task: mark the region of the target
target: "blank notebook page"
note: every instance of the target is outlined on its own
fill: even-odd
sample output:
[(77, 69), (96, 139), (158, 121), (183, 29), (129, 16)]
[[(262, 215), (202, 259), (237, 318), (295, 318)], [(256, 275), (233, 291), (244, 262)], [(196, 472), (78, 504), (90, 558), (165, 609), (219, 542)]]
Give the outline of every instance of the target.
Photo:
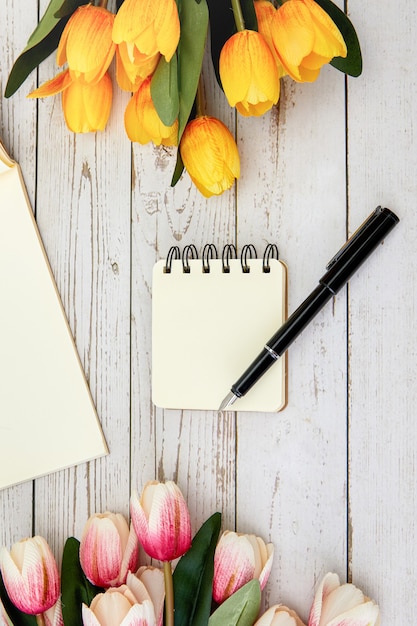
[(89, 390), (32, 212), (18, 165), (10, 159), (0, 144), (0, 388), (0, 488), (18, 483), (107, 454), (107, 448)]
[[(286, 265), (274, 258), (269, 260), (270, 272), (263, 272), (263, 259), (249, 259), (249, 273), (243, 273), (240, 259), (229, 260), (230, 273), (224, 273), (221, 259), (210, 260), (210, 273), (203, 273), (201, 260), (193, 259), (189, 261), (190, 273), (184, 273), (182, 260), (172, 260), (171, 273), (164, 272), (166, 262), (162, 260), (154, 266), (152, 299), (152, 398), (157, 406), (166, 408), (216, 410), (232, 385), (241, 375), (284, 321), (286, 316)], [(269, 412), (281, 410), (286, 402), (286, 358), (280, 358), (246, 395), (235, 402), (231, 410)]]

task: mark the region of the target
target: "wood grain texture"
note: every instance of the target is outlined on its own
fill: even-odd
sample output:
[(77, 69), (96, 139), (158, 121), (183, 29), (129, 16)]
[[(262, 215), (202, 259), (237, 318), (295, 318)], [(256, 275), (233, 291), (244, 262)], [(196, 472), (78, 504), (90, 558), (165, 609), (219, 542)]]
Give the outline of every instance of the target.
[[(348, 8), (361, 40), (365, 64), (362, 77), (347, 80), (333, 68), (325, 67), (316, 83), (302, 86), (284, 78), (280, 104), (260, 119), (244, 119), (231, 110), (215, 80), (208, 55), (204, 61), (204, 105), (207, 113), (219, 117), (236, 136), (243, 171), (236, 187), (218, 198), (203, 199), (185, 172), (176, 187), (170, 187), (176, 150), (130, 144), (122, 122), (129, 95), (115, 88), (111, 118), (105, 133), (75, 136), (66, 129), (59, 97), (34, 102), (24, 97), (38, 82), (36, 71), (11, 99), (0, 98), (0, 136), (7, 149), (20, 163), (39, 227), (110, 449), (108, 457), (0, 492), (0, 541), (7, 546), (32, 533), (44, 534), (60, 562), (65, 537), (79, 536), (90, 513), (111, 510), (128, 515), (129, 495), (151, 479), (175, 479), (188, 499), (194, 532), (214, 510), (223, 512), (223, 527), (254, 533), (275, 544), (275, 559), (263, 604), (289, 603), (306, 619), (317, 581), (329, 569), (359, 585), (382, 606), (382, 626), (412, 623), (415, 611), (412, 589), (417, 582), (415, 530), (417, 447), (415, 374), (417, 290), (415, 252), (417, 234), (416, 201), (416, 85), (411, 65), (417, 51), (414, 33), (415, 9), (410, 0), (363, 5), (350, 0)], [(290, 348), (288, 364), (288, 406), (277, 414), (156, 410), (151, 401), (151, 314), (153, 265), (174, 245), (214, 245), (254, 243), (260, 255), (268, 242), (276, 242), (289, 270), (289, 312), (293, 311), (316, 284), (333, 252), (378, 204), (388, 205), (401, 216), (401, 223), (345, 288), (326, 307)], [(5, 0), (0, 7), (0, 84), (2, 92), (14, 59), (24, 46), (38, 18), (38, 4)], [(52, 77), (57, 71), (53, 55), (40, 67), (39, 82)], [(40, 15), (49, 2), (39, 2)], [(232, 381), (225, 381), (225, 394)]]

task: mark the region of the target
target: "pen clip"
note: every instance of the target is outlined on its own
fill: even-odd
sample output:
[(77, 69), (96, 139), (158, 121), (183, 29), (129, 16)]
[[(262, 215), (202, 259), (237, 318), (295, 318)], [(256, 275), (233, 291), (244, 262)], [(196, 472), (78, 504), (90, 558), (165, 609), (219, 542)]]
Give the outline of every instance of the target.
[(370, 225), (375, 219), (383, 210), (382, 206), (378, 206), (375, 210), (358, 228), (351, 236), (343, 245), (337, 253), (331, 259), (326, 266), (326, 270), (329, 270), (349, 249), (354, 242)]

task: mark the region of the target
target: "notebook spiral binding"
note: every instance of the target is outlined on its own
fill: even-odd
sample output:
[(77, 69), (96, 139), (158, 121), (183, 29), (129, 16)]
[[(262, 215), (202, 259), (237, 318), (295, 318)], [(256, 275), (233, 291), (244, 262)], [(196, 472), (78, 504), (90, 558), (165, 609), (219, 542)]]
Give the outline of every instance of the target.
[[(191, 273), (189, 261), (198, 259), (198, 252), (195, 244), (191, 244), (184, 247), (181, 254), (179, 246), (173, 246), (169, 249), (164, 269), (164, 273), (171, 273), (173, 260), (182, 260), (183, 273)], [(213, 244), (206, 244), (203, 249), (201, 260), (203, 273), (210, 273), (210, 261), (219, 258), (216, 246)], [(248, 244), (243, 246), (240, 254), (241, 267), (243, 273), (250, 273), (250, 259), (257, 258), (257, 253), (253, 244)], [(238, 258), (236, 248), (234, 244), (226, 244), (223, 249), (221, 256), (223, 273), (230, 273), (230, 260)], [(276, 244), (268, 244), (265, 249), (263, 256), (262, 269), (264, 273), (270, 273), (270, 260), (273, 258), (279, 260), (279, 252)]]

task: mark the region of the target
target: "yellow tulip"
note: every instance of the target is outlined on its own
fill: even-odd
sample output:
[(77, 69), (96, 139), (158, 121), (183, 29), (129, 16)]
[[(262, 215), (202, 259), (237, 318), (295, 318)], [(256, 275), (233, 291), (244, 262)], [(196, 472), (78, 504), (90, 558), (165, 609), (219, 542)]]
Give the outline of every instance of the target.
[(341, 33), (329, 15), (313, 0), (287, 0), (282, 6), (278, 8), (273, 18), (272, 29), (273, 42), (280, 61), (287, 72), (293, 79), (299, 82), (312, 82), (318, 77), (321, 67), (337, 56), (346, 57), (347, 53), (346, 45)]
[(124, 119), (126, 132), (130, 140), (141, 144), (145, 144), (151, 141), (156, 145), (172, 146), (177, 144), (178, 130), (178, 123), (176, 120), (172, 126), (166, 126), (160, 119), (152, 101), (150, 88), (151, 78), (147, 77), (142, 83), (129, 102), (126, 109)]
[(218, 119), (207, 116), (200, 116), (188, 123), (181, 138), (180, 151), (183, 162), (193, 182), (202, 194), (206, 197), (220, 194), (231, 187), (240, 175), (240, 161), (237, 147), (234, 139), (227, 127)]
[(280, 89), (278, 70), (273, 55), (264, 38), (258, 31), (244, 30), (236, 33), (225, 42), (220, 55), (219, 66), (220, 77), (224, 91), (230, 106), (234, 107), (244, 116), (260, 116), (270, 109), (278, 101)]
[(80, 79), (88, 83), (92, 83), (100, 81), (109, 67), (115, 52), (115, 45), (112, 40), (112, 32), (115, 15), (105, 9), (88, 4), (79, 7), (72, 15), (65, 27), (61, 36), (57, 52), (57, 62), (60, 67), (67, 62), (71, 77), (75, 79)]
[(117, 44), (124, 42), (128, 44), (133, 44), (140, 53), (148, 57), (152, 57), (158, 53), (162, 54), (168, 62), (172, 57), (178, 45), (180, 33), (180, 25), (177, 7), (175, 0), (129, 0), (125, 0), (118, 11), (115, 20), (113, 30), (113, 41)]
[(63, 91), (62, 98), (62, 102), (66, 123), (69, 129), (74, 132), (79, 133), (93, 132), (99, 130), (104, 130), (110, 114), (112, 99), (112, 84), (110, 76), (107, 72), (98, 83), (90, 84), (84, 84), (78, 80), (74, 81)]
[(159, 52), (149, 57), (140, 53), (133, 45), (123, 42), (116, 47), (116, 79), (120, 88), (125, 91), (136, 92), (143, 80), (152, 74), (155, 70), (161, 56)]
[(276, 52), (273, 42), (271, 28), (274, 15), (276, 12), (275, 6), (268, 0), (256, 0), (254, 4), (258, 25), (258, 31), (262, 34), (270, 49), (277, 65), (278, 73), (280, 78), (286, 74), (286, 73)]

